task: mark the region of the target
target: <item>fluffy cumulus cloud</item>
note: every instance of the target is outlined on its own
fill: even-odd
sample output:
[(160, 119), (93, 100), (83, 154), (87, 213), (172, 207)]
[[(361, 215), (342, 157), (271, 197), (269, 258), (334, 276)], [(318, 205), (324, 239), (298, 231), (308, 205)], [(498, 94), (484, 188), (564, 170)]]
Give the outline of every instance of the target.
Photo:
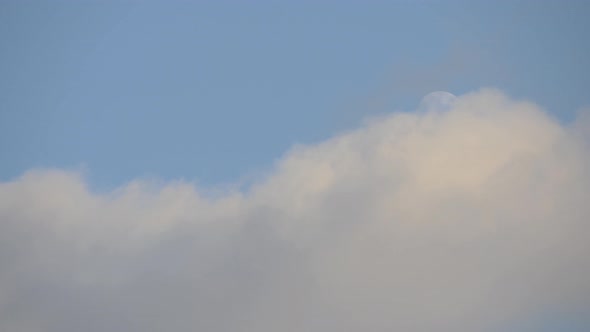
[(369, 121), (362, 127), (315, 145), (294, 147), (276, 165), (269, 176), (245, 191), (229, 190), (215, 194), (185, 182), (157, 184), (139, 180), (105, 194), (91, 193), (79, 173), (56, 170), (32, 170), (16, 180), (0, 184), (0, 330), (13, 332), (68, 331), (259, 331), (491, 331), (515, 322), (532, 320), (552, 313), (590, 315), (590, 157), (587, 115), (571, 124), (561, 124), (531, 103), (512, 100), (496, 90), (483, 90), (453, 99), (445, 98), (443, 108), (433, 107), (430, 99), (426, 110), (409, 113), (396, 113)]

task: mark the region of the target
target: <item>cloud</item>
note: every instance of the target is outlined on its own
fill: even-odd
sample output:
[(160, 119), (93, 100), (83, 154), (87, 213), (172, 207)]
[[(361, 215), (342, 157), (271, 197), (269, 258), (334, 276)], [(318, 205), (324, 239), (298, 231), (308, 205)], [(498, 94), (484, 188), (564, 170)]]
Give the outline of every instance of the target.
[(395, 113), (315, 145), (294, 147), (278, 162), (269, 176), (246, 191), (230, 190), (214, 195), (187, 182), (157, 183), (139, 180), (104, 195), (89, 191), (80, 173), (60, 170), (32, 170), (13, 181), (0, 184), (0, 330), (23, 332), (46, 331), (360, 331), (487, 331), (555, 312), (590, 314), (590, 223), (590, 153), (583, 119), (571, 125), (561, 125), (531, 102), (515, 101), (495, 90), (483, 90), (458, 97), (447, 111), (430, 107), (427, 112)]

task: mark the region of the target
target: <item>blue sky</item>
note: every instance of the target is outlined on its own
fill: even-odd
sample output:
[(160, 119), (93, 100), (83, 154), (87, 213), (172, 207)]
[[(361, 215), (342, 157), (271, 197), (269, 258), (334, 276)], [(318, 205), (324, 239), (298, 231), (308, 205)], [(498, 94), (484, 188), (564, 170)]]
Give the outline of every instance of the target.
[(590, 92), (590, 1), (262, 1), (0, 0), (0, 330), (15, 331), (283, 331), (286, 325), (298, 331), (340, 331), (353, 328), (370, 331), (589, 331), (590, 322), (590, 223)]
[(1, 72), (0, 101), (0, 150), (3, 155), (0, 179), (11, 179), (34, 167), (85, 168), (93, 187), (109, 189), (142, 175), (167, 179), (184, 178), (206, 184), (233, 182), (263, 171), (295, 143), (313, 143), (355, 126), (369, 115), (415, 108), (423, 94), (442, 89), (458, 94), (484, 87), (498, 87), (513, 97), (532, 99), (561, 120), (570, 121), (577, 109), (590, 104), (590, 96), (585, 89), (590, 85), (588, 2), (528, 1), (372, 1), (365, 3), (350, 1), (257, 2), (215, 1), (3, 1), (0, 5)]

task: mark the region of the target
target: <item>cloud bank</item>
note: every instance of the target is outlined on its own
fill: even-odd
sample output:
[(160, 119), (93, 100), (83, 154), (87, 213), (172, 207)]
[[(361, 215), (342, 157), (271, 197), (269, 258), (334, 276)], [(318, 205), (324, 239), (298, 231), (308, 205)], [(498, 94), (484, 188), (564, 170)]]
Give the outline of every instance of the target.
[(246, 191), (230, 190), (215, 195), (190, 183), (176, 182), (157, 184), (139, 180), (106, 194), (90, 193), (80, 173), (58, 170), (34, 170), (0, 186), (0, 330), (19, 332), (56, 331), (258, 331), (491, 331), (511, 323), (533, 319), (551, 313), (590, 315), (590, 156), (587, 115), (570, 125), (562, 125), (531, 103), (512, 100), (497, 90), (484, 90), (458, 97), (441, 110), (431, 106), (424, 112), (396, 113), (371, 121), (360, 128), (315, 145), (294, 147), (277, 164), (269, 176)]

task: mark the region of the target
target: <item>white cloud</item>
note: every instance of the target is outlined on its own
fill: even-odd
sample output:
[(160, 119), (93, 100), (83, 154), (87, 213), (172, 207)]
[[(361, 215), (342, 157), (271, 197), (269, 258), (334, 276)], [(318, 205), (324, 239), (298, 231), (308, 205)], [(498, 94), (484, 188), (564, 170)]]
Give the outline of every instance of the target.
[(137, 181), (108, 194), (90, 193), (78, 173), (57, 170), (30, 171), (17, 180), (0, 184), (0, 331), (258, 331), (482, 331), (556, 311), (590, 314), (590, 223), (590, 157), (584, 120), (565, 127), (531, 103), (515, 101), (494, 90), (484, 90), (457, 98), (450, 110), (421, 113), (396, 113), (316, 145), (295, 147), (278, 163), (272, 174), (245, 193), (231, 191), (213, 198), (191, 184), (181, 182), (158, 185)]

